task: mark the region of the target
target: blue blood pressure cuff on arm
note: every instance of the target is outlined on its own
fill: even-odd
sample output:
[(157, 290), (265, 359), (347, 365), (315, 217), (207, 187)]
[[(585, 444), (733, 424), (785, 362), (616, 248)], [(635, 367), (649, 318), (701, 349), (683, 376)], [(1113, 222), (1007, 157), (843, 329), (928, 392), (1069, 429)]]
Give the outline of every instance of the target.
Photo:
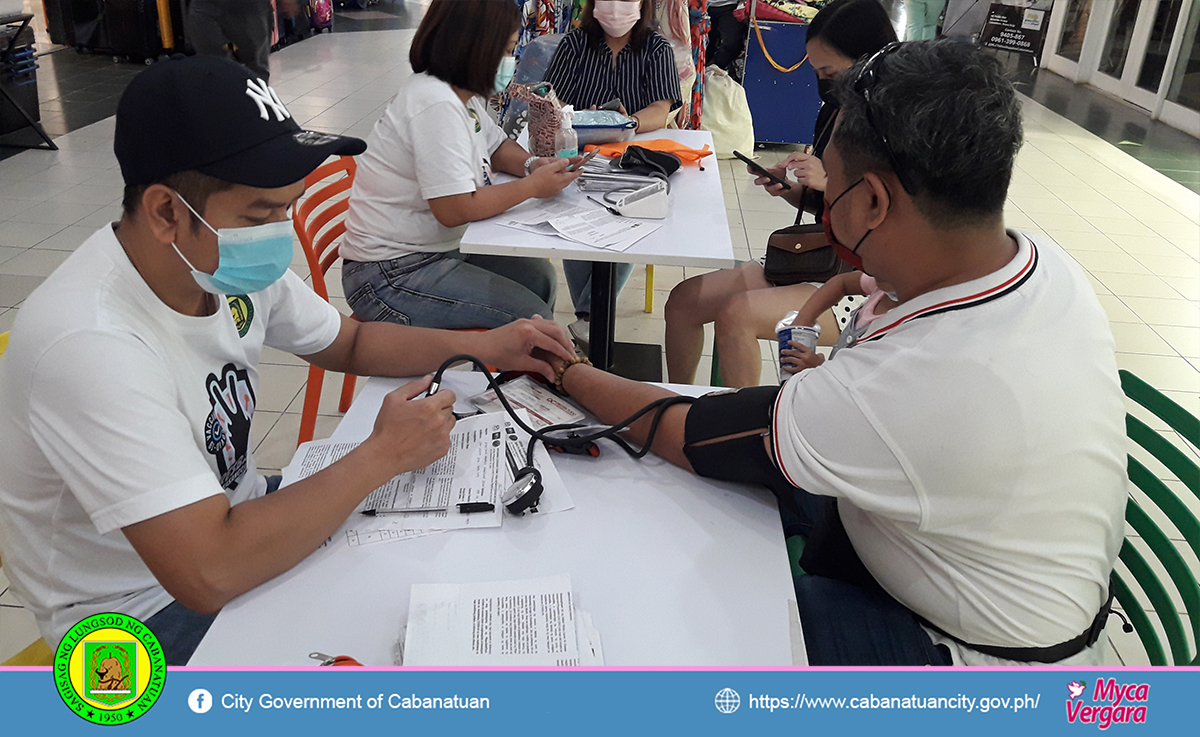
[(781, 387), (764, 386), (708, 394), (697, 399), (690, 407), (685, 426), (685, 439), (683, 451), (697, 474), (714, 479), (764, 485), (778, 495), (788, 500), (796, 489), (780, 471), (768, 453), (765, 442), (771, 431), (773, 407)]

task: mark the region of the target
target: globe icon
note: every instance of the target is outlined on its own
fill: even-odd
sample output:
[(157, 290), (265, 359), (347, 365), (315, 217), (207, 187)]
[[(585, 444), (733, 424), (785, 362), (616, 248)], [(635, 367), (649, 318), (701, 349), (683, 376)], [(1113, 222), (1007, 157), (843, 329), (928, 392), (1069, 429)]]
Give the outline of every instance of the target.
[(718, 711), (725, 714), (730, 714), (736, 711), (740, 705), (740, 697), (737, 692), (729, 688), (724, 688), (716, 694), (715, 701), (715, 705)]

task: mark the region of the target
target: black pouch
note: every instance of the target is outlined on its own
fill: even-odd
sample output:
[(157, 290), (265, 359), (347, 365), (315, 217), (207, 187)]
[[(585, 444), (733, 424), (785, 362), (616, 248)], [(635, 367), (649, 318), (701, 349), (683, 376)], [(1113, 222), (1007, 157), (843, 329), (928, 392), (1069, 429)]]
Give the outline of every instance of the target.
[(672, 153), (653, 150), (634, 145), (627, 147), (622, 155), (611, 163), (612, 167), (628, 172), (644, 176), (652, 176), (664, 179), (668, 178), (680, 168), (682, 162), (680, 158)]

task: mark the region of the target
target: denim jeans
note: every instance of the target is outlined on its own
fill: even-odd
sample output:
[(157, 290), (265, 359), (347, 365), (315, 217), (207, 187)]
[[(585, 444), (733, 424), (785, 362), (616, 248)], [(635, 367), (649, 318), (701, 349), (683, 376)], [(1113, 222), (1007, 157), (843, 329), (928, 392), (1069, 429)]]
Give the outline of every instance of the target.
[(444, 253), (414, 253), (396, 259), (374, 262), (345, 261), (342, 270), (343, 287), (349, 304), (358, 318), (365, 321), (383, 321), (422, 327), (451, 329), (499, 327), (518, 319), (531, 317), (536, 314), (552, 320), (557, 283), (554, 267), (547, 259), (462, 254), (457, 250)]
[(834, 500), (794, 488), (791, 498), (792, 506), (781, 502), (781, 515), (786, 536), (802, 534), (810, 538), (800, 565), (807, 570), (814, 563), (826, 562), (836, 569), (849, 570), (854, 582), (824, 575), (795, 576), (794, 585), (809, 662), (813, 666), (851, 665), (856, 666), (953, 665), (948, 648), (935, 644), (923, 629), (916, 615), (884, 591), (861, 564), (841, 525)]
[[(591, 312), (592, 280), (592, 262), (564, 260), (563, 265), (565, 275), (576, 316), (580, 317), (589, 316)], [(625, 263), (615, 264), (616, 293), (618, 296), (633, 272), (633, 265)]]
[[(151, 616), (145, 623), (155, 635), (161, 644), (167, 666), (186, 665), (218, 614), (202, 614), (187, 607), (175, 600), (168, 606)], [(279, 488), (282, 476), (266, 476), (268, 495)]]

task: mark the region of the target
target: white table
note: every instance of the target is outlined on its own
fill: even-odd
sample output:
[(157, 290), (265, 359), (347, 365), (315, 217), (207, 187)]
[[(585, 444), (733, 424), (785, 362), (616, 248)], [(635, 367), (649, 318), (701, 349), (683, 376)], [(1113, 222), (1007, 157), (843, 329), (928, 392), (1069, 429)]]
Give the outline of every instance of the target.
[[(461, 240), (460, 249), (462, 253), (572, 259), (593, 262), (590, 358), (595, 365), (627, 375), (621, 362), (613, 365), (615, 294), (613, 263), (623, 263), (728, 268), (735, 264), (716, 154), (702, 159), (703, 171), (694, 164), (685, 164), (670, 179), (670, 212), (660, 228), (623, 252), (594, 248), (553, 236), (543, 236), (498, 225), (502, 216), (470, 224)], [(637, 136), (635, 140), (671, 139), (694, 148), (712, 147), (711, 132), (665, 129)], [(571, 186), (558, 196), (576, 205), (594, 207), (575, 186)], [(656, 376), (635, 375), (631, 378), (661, 379), (660, 358), (655, 366)]]
[[(636, 462), (605, 441), (600, 459), (558, 456), (554, 459), (577, 507), (558, 513), (505, 519), (502, 528), (455, 531), (399, 542), (319, 551), (292, 570), (228, 604), (217, 618), (188, 665), (218, 666), (311, 666), (310, 651), (349, 655), (368, 665), (391, 665), (394, 641), (406, 619), (412, 583), (465, 583), (569, 574), (578, 606), (591, 613), (601, 636), (606, 666), (782, 666), (806, 663), (794, 602), (794, 593), (776, 502), (765, 489), (709, 481), (687, 473), (652, 455)], [(384, 395), (403, 381), (371, 379), (332, 437), (360, 438), (372, 425)], [(464, 397), (464, 381), (482, 389), (481, 375), (449, 371), (445, 385)], [(702, 387), (672, 387), (701, 393)]]

